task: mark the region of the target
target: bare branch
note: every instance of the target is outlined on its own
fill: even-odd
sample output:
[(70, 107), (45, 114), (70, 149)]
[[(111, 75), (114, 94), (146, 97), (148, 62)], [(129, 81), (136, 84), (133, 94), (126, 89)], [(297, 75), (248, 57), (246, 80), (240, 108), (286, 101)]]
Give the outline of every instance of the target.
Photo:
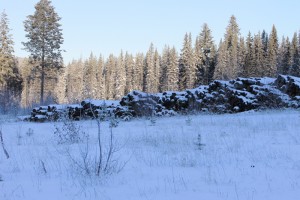
[(10, 156), (9, 155), (6, 149), (4, 144), (2, 131), (0, 129), (0, 139), (1, 143), (4, 153), (5, 154), (7, 159), (9, 159)]

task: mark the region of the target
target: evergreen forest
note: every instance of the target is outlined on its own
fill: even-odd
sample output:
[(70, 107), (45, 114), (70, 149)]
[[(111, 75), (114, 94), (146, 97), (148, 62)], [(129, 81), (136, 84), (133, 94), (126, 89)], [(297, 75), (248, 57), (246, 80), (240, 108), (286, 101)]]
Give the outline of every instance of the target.
[[(167, 45), (160, 51), (151, 43), (147, 52), (141, 52), (134, 55), (129, 52), (120, 51), (119, 55), (110, 54), (107, 58), (90, 52), (89, 58), (77, 58), (65, 65), (59, 49), (55, 54), (51, 53), (51, 57), (39, 58), (33, 54), (27, 58), (20, 58), (14, 54), (13, 43), (13, 37), (10, 33), (8, 17), (3, 10), (1, 17), (0, 28), (0, 106), (1, 112), (5, 113), (14, 108), (30, 108), (41, 103), (45, 104), (54, 103), (77, 103), (87, 98), (96, 99), (110, 99), (119, 100), (130, 91), (137, 90), (152, 93), (167, 91), (180, 91), (210, 84), (214, 80), (230, 80), (239, 77), (276, 77), (280, 74), (296, 76), (300, 76), (300, 33), (295, 32), (291, 38), (277, 35), (276, 25), (272, 26), (270, 32), (263, 30), (257, 33), (249, 32), (247, 36), (242, 36), (235, 16), (231, 16), (223, 37), (217, 44), (210, 29), (208, 24), (204, 23), (199, 33), (196, 37), (187, 32), (184, 36), (181, 49)], [(30, 33), (30, 17), (25, 22), (25, 28)], [(32, 45), (28, 42), (23, 44), (31, 51)], [(56, 47), (63, 42), (62, 34)], [(54, 11), (50, 9), (58, 19), (60, 19)], [(43, 87), (43, 94), (41, 100), (41, 87)], [(44, 62), (48, 59), (56, 62)], [(38, 66), (45, 66), (42, 71)], [(58, 32), (62, 30), (57, 28)]]

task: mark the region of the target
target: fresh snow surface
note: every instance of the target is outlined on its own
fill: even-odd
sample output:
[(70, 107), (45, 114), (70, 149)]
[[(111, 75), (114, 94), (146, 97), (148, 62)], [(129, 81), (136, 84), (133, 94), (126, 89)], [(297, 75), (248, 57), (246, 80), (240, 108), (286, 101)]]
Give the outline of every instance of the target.
[(97, 106), (101, 106), (105, 105), (110, 106), (112, 105), (117, 106), (119, 105), (119, 101), (115, 100), (95, 100), (87, 99), (83, 101), (87, 103), (89, 102), (94, 105)]
[[(55, 128), (62, 126), (63, 122), (47, 123), (13, 122), (9, 120), (1, 122), (1, 130), (3, 134), (4, 144), (11, 158), (7, 159), (0, 146), (0, 200), (80, 200), (84, 199), (99, 200), (184, 200), (280, 200), (284, 199), (291, 200), (300, 199), (300, 112), (295, 110), (257, 112), (251, 111), (237, 114), (176, 116), (168, 118), (158, 118), (155, 122), (145, 119), (135, 119), (129, 122), (119, 122), (118, 126), (112, 129), (116, 140), (114, 144), (120, 148), (114, 159), (121, 166), (126, 163), (125, 167), (118, 173), (98, 177), (93, 174), (87, 176), (77, 167), (76, 162), (80, 163), (88, 144), (84, 142), (76, 144), (58, 144), (57, 139), (54, 134)], [(92, 159), (96, 150), (97, 126), (96, 121), (75, 121), (89, 137), (89, 147)], [(102, 122), (101, 127), (102, 135), (104, 139), (109, 136), (109, 122)], [(88, 164), (93, 165), (93, 161)]]

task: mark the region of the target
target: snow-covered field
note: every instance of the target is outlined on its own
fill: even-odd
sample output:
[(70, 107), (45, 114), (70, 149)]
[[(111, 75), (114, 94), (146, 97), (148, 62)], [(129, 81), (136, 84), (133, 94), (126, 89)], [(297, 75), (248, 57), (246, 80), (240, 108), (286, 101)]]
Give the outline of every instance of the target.
[[(214, 115), (181, 116), (157, 119), (155, 124), (145, 119), (135, 119), (129, 122), (120, 122), (118, 126), (112, 130), (115, 140), (114, 145), (120, 149), (116, 152), (113, 162), (122, 169), (118, 172), (98, 177), (92, 172), (88, 175), (78, 167), (83, 158), (86, 150), (90, 152), (89, 166), (94, 166), (92, 160), (96, 155), (97, 139), (97, 125), (95, 121), (84, 121), (76, 122), (89, 137), (89, 142), (83, 142), (76, 144), (58, 144), (58, 139), (54, 136), (55, 127), (61, 126), (63, 122), (47, 123), (38, 123), (6, 121), (2, 120), (1, 127), (5, 146), (11, 158), (7, 159), (0, 145), (0, 200), (52, 200), (56, 199), (65, 200), (77, 199), (118, 200), (174, 200), (178, 199), (197, 200), (201, 199), (240, 200), (280, 200), (284, 199), (293, 200), (299, 199), (300, 195), (300, 112), (295, 110), (276, 111), (250, 112), (236, 114)], [(109, 123), (104, 121), (101, 125), (102, 137), (109, 137)]]

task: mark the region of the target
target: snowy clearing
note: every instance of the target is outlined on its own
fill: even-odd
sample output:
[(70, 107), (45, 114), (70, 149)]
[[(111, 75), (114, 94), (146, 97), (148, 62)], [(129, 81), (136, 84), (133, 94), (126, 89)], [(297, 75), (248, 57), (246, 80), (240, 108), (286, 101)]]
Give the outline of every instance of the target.
[[(187, 199), (192, 200), (206, 199), (235, 200), (252, 200), (256, 199), (267, 200), (298, 199), (300, 194), (300, 112), (296, 110), (282, 110), (280, 111), (266, 111), (256, 112), (252, 111), (236, 114), (179, 116), (167, 118), (158, 118), (155, 123), (145, 119), (135, 119), (129, 122), (120, 122), (113, 132), (119, 150), (114, 158), (120, 170), (119, 172), (98, 177), (93, 174), (84, 174), (76, 164), (82, 158), (87, 141), (76, 144), (58, 144), (54, 134), (55, 128), (61, 126), (62, 122), (33, 123), (27, 122), (1, 121), (1, 128), (5, 146), (10, 156), (8, 160), (0, 147), (0, 200), (32, 200), (75, 199), (140, 200), (144, 199), (163, 200)], [(96, 153), (97, 124), (94, 120), (76, 122), (89, 137), (88, 145), (91, 153)], [(102, 122), (101, 127), (103, 137), (109, 137), (109, 122)], [(88, 164), (93, 165), (92, 161)]]

